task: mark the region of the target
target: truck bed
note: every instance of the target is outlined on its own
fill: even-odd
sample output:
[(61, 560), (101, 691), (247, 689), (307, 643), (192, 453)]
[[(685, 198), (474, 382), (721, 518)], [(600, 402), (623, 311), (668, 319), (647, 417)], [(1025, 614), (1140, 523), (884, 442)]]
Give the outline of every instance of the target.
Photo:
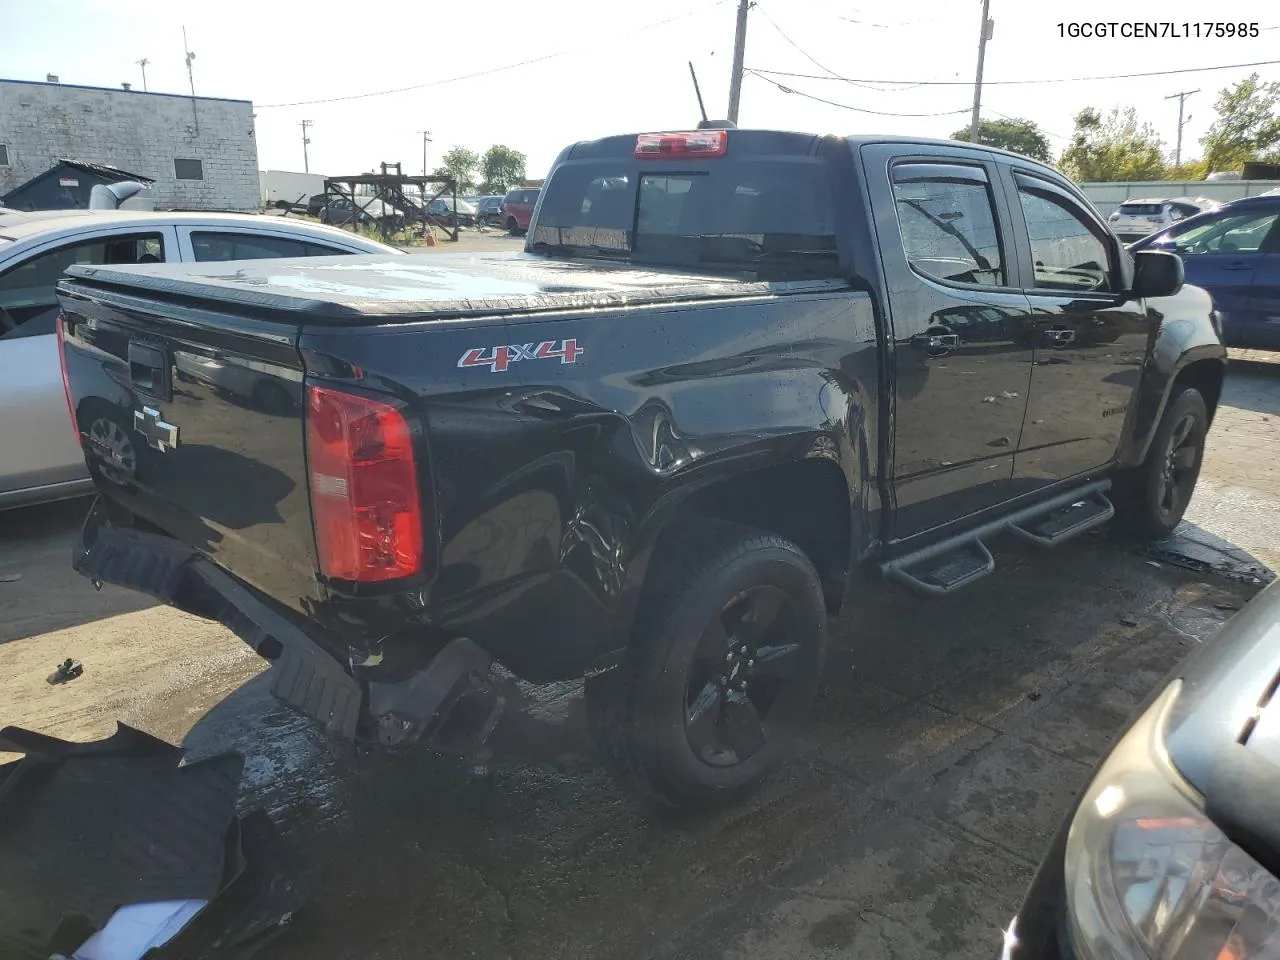
[(769, 282), (592, 261), (568, 261), (515, 252), (495, 254), (425, 254), (392, 259), (376, 255), (186, 264), (159, 264), (123, 267), (71, 266), (67, 275), (100, 288), (112, 288), (161, 302), (180, 302), (196, 307), (210, 305), (221, 312), (233, 308), (257, 319), (274, 319), (296, 324), (346, 326), (402, 320), (445, 319), (657, 304), (769, 294), (840, 289), (843, 282), (829, 279)]

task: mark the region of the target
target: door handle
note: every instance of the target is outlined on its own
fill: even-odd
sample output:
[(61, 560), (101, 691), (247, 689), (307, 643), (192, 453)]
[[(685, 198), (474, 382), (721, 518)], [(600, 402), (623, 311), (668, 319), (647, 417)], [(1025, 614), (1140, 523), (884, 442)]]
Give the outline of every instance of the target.
[(909, 342), (913, 348), (925, 350), (931, 353), (935, 351), (948, 351), (959, 346), (959, 336), (954, 334), (936, 334), (920, 333), (911, 337)]
[(1227, 265), (1223, 268), (1226, 271), (1240, 271), (1253, 270), (1255, 265), (1246, 262), (1237, 261)]

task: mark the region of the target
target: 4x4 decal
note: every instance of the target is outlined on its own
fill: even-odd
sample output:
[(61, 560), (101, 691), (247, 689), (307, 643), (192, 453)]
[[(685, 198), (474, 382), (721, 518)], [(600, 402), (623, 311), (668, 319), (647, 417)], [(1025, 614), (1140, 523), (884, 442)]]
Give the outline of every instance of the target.
[(539, 360), (559, 358), (562, 364), (573, 364), (585, 352), (577, 343), (576, 338), (557, 341), (545, 341), (520, 345), (506, 345), (487, 348), (480, 347), (468, 349), (458, 361), (457, 366), (463, 368), (482, 366), (489, 368), (491, 372), (505, 372), (513, 362), (524, 360)]

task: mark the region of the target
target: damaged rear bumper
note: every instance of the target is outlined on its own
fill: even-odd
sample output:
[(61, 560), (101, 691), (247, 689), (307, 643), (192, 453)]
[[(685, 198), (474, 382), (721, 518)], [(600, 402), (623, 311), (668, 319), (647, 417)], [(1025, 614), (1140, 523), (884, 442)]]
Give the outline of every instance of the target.
[(411, 676), (391, 682), (360, 677), (362, 670), (340, 656), (336, 641), (321, 642), (282, 607), (182, 543), (164, 535), (112, 524), (100, 500), (90, 510), (73, 556), (73, 569), (96, 584), (109, 583), (141, 592), (185, 612), (223, 624), (271, 664), (271, 693), (324, 727), (329, 734), (342, 739), (366, 739), (389, 747), (426, 739), (451, 748), (468, 748), (489, 735), (504, 704), (487, 680), (492, 661), (488, 654), (466, 638), (451, 639), (424, 667)]

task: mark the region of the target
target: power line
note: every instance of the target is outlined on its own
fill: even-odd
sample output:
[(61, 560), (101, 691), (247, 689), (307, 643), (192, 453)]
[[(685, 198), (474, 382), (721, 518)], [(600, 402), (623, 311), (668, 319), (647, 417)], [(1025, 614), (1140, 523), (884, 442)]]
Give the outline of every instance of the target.
[[(757, 2), (756, 10), (785, 41), (804, 57), (829, 75), (821, 79), (839, 79), (857, 86), (879, 92), (899, 92), (891, 88), (876, 87), (864, 82), (852, 80), (844, 77), (816, 59), (787, 34), (767, 13)], [(910, 89), (909, 85), (901, 89)]]
[[(999, 80), (984, 80), (984, 86), (1045, 84), (1127, 79), (1195, 73), (1275, 65), (1280, 64), (1280, 60), (1227, 64), (1195, 68), (1187, 68), (1127, 74), (1037, 79)], [(747, 68), (754, 74), (786, 77), (799, 79), (838, 80), (856, 85), (875, 84), (897, 84), (907, 86), (955, 86), (972, 87), (972, 81), (912, 80), (849, 78), (837, 75), (814, 75), (759, 68)]]
[[(590, 45), (563, 50), (520, 61), (454, 77), (440, 79), (398, 88), (305, 101), (256, 105), (254, 109), (267, 109), (317, 105), (365, 99), (391, 95), (435, 87), (496, 74), (578, 53), (585, 49), (599, 49), (601, 37)], [(625, 35), (650, 30), (703, 13), (728, 1), (715, 0), (710, 4), (655, 22), (621, 31)]]
[(754, 75), (778, 88), (783, 93), (795, 95), (836, 107), (869, 115), (891, 117), (911, 117), (916, 118), (949, 116), (970, 113), (970, 107), (963, 107), (956, 110), (922, 113), (906, 113), (899, 111), (877, 111), (853, 106), (829, 100), (791, 88), (772, 79), (751, 68), (747, 68), (745, 72)]

